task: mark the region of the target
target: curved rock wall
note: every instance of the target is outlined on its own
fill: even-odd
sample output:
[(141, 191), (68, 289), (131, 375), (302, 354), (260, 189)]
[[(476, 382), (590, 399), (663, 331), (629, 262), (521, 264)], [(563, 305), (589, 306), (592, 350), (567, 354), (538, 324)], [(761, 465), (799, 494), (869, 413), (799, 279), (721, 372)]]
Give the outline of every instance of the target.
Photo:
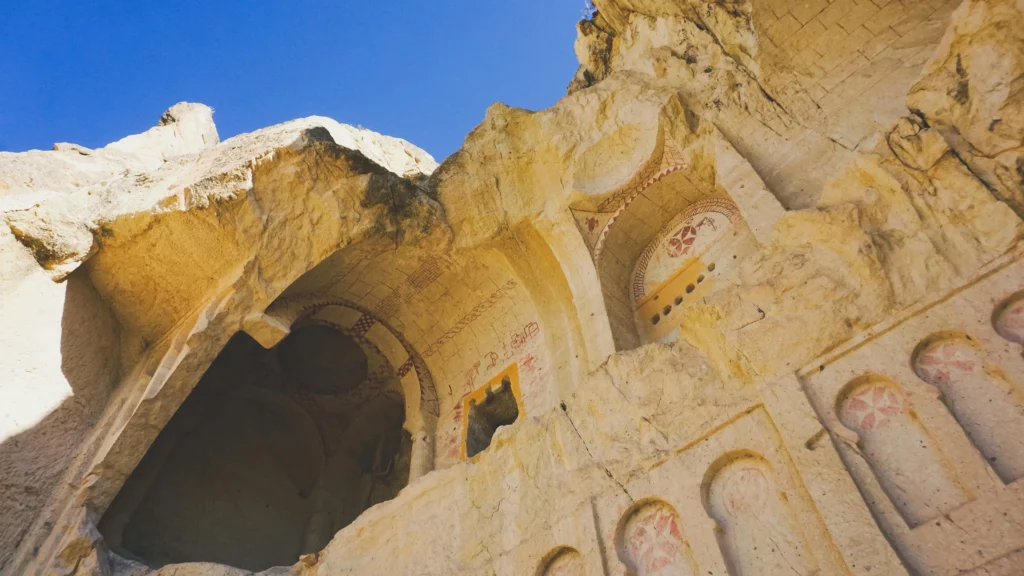
[[(150, 568), (110, 553), (95, 526), (157, 436), (234, 333), (243, 330), (271, 346), (311, 313), (373, 343), (393, 367), (417, 417), (410, 425), (412, 482), (394, 499), (368, 509), (323, 548), (272, 574), (771, 573), (783, 569), (801, 574), (1015, 574), (1024, 559), (1024, 498), (1016, 465), (1024, 451), (1015, 434), (1024, 411), (1018, 313), (1023, 286), (1020, 161), (1024, 5), (1012, 0), (759, 0), (728, 2), (599, 0), (597, 15), (579, 25), (579, 70), (566, 97), (548, 110), (529, 112), (495, 104), (458, 152), (438, 166), (414, 146), (312, 117), (217, 143), (201, 107), (181, 104), (153, 131), (95, 152), (60, 144), (55, 152), (0, 156), (1, 268), (1, 312), (11, 330), (0, 357), (6, 438), (0, 446), (0, 501), (16, 511), (0, 520), (0, 569), (5, 574), (151, 574)], [(711, 202), (748, 235), (715, 251), (714, 288), (688, 279), (696, 263), (681, 261), (641, 284), (641, 295), (679, 295), (686, 305), (650, 307), (631, 285), (667, 225)], [(472, 459), (465, 456), (467, 398), (486, 398), (496, 378), (515, 373), (520, 415)], [(241, 569), (205, 564), (164, 566), (157, 574), (246, 574)], [(66, 447), (40, 465), (34, 447), (53, 448), (55, 433)], [(635, 319), (659, 313), (657, 332), (638, 332)], [(45, 173), (43, 189), (25, 185), (30, 173)], [(82, 409), (53, 425), (65, 403)]]

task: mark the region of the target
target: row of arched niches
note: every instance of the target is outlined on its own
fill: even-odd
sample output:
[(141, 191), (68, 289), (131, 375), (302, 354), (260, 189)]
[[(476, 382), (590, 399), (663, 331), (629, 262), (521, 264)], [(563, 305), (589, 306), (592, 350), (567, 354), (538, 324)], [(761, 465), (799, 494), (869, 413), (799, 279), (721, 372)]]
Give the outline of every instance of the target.
[[(709, 469), (700, 496), (703, 519), (714, 522), (714, 539), (731, 575), (762, 574), (823, 574), (817, 561), (806, 548), (810, 543), (802, 538), (793, 510), (779, 486), (776, 472), (766, 459), (753, 452), (742, 451), (722, 458)], [(625, 568), (628, 574), (639, 576), (694, 576), (707, 573), (694, 550), (703, 543), (689, 538), (691, 526), (684, 523), (678, 509), (666, 499), (651, 497), (634, 503), (621, 516), (613, 536), (615, 557)], [(546, 556), (539, 571), (543, 576), (582, 576), (597, 572), (582, 553), (572, 546), (558, 547)]]
[[(538, 574), (564, 576), (605, 572), (640, 576), (717, 574), (744, 575), (777, 574), (811, 575), (885, 572), (884, 557), (866, 540), (851, 543), (862, 548), (851, 551), (850, 535), (838, 537), (835, 529), (848, 519), (857, 493), (864, 501), (854, 503), (879, 530), (892, 549), (888, 557), (914, 574), (958, 574), (1003, 562), (1015, 574), (1011, 567), (1024, 561), (1024, 291), (1012, 278), (1022, 266), (1013, 264), (938, 304), (924, 305), (829, 354), (791, 379), (797, 393), (786, 397), (787, 408), (758, 406), (650, 471), (649, 477), (626, 487), (631, 501), (613, 507), (616, 518), (605, 521), (606, 534), (599, 535), (603, 552), (568, 543), (551, 549), (539, 563)], [(779, 410), (800, 411), (793, 398), (806, 398), (816, 415), (802, 445), (794, 446), (779, 434)], [(829, 442), (837, 449), (828, 456), (818, 449)], [(611, 570), (600, 562), (618, 562)], [(817, 474), (814, 487), (806, 479)]]
[(997, 557), (1024, 548), (1024, 392), (1024, 293), (1020, 289), (1020, 263), (1015, 263), (938, 303), (912, 312), (907, 319), (876, 328), (874, 338), (850, 345), (839, 358), (807, 369), (801, 376), (806, 394), (827, 429), (842, 460), (881, 529), (911, 566), (923, 573), (942, 573), (958, 561), (962, 569), (975, 568), (981, 559)]

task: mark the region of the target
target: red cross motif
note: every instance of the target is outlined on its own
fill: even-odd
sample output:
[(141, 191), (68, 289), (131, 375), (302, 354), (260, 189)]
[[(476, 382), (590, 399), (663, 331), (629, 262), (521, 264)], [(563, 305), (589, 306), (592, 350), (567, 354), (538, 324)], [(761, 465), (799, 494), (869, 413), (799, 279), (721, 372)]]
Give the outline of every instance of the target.
[(921, 378), (934, 385), (947, 385), (961, 377), (974, 371), (978, 364), (976, 357), (969, 345), (960, 341), (953, 340), (935, 344), (926, 349), (917, 359), (917, 371)]
[(667, 240), (665, 248), (669, 256), (673, 258), (677, 258), (688, 254), (696, 240), (700, 229), (708, 226), (717, 231), (717, 227), (713, 219), (709, 216), (705, 216), (695, 225), (688, 225), (684, 226)]
[(669, 567), (682, 564), (682, 538), (675, 515), (672, 511), (663, 506), (653, 506), (638, 513), (641, 517), (633, 521), (627, 537), (627, 542), (638, 570), (638, 576), (646, 576), (658, 574)]
[(865, 386), (852, 395), (847, 401), (845, 409), (855, 424), (863, 430), (881, 429), (889, 425), (892, 419), (902, 413), (901, 398), (888, 386), (878, 384)]
[(534, 355), (531, 352), (521, 359), (519, 363), (526, 368), (526, 371), (531, 373), (534, 371), (536, 359)]
[(673, 258), (678, 258), (688, 253), (697, 238), (697, 230), (694, 226), (686, 225), (668, 239), (666, 246), (666, 250), (669, 256)]

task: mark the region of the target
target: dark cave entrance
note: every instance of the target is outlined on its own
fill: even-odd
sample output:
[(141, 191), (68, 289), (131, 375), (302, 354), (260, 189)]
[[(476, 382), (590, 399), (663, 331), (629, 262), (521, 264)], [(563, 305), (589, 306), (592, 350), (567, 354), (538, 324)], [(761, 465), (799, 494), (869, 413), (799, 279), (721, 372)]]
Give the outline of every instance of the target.
[(153, 566), (196, 561), (215, 562), (255, 571), (293, 564), (301, 554), (321, 551), (334, 534), (371, 506), (395, 497), (408, 481), (411, 446), (409, 434), (404, 430), (405, 404), (397, 374), (380, 352), (366, 342), (332, 326), (309, 324), (298, 327), (275, 348), (267, 350), (243, 332), (234, 336), (154, 442), (102, 518), (99, 528), (113, 551)]

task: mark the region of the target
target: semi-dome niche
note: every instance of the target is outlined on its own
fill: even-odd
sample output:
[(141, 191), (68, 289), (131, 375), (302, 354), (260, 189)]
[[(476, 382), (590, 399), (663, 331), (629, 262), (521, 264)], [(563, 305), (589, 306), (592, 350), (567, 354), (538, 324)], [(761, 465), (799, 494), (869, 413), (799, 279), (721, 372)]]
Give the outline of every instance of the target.
[(753, 253), (767, 240), (775, 223), (784, 211), (754, 171), (718, 132), (708, 129), (688, 136), (685, 145), (674, 140), (666, 128), (660, 128), (653, 154), (625, 185), (580, 203), (571, 210), (595, 263), (616, 349), (630, 349), (651, 341), (671, 341), (678, 338), (682, 311), (725, 285), (745, 256)]

